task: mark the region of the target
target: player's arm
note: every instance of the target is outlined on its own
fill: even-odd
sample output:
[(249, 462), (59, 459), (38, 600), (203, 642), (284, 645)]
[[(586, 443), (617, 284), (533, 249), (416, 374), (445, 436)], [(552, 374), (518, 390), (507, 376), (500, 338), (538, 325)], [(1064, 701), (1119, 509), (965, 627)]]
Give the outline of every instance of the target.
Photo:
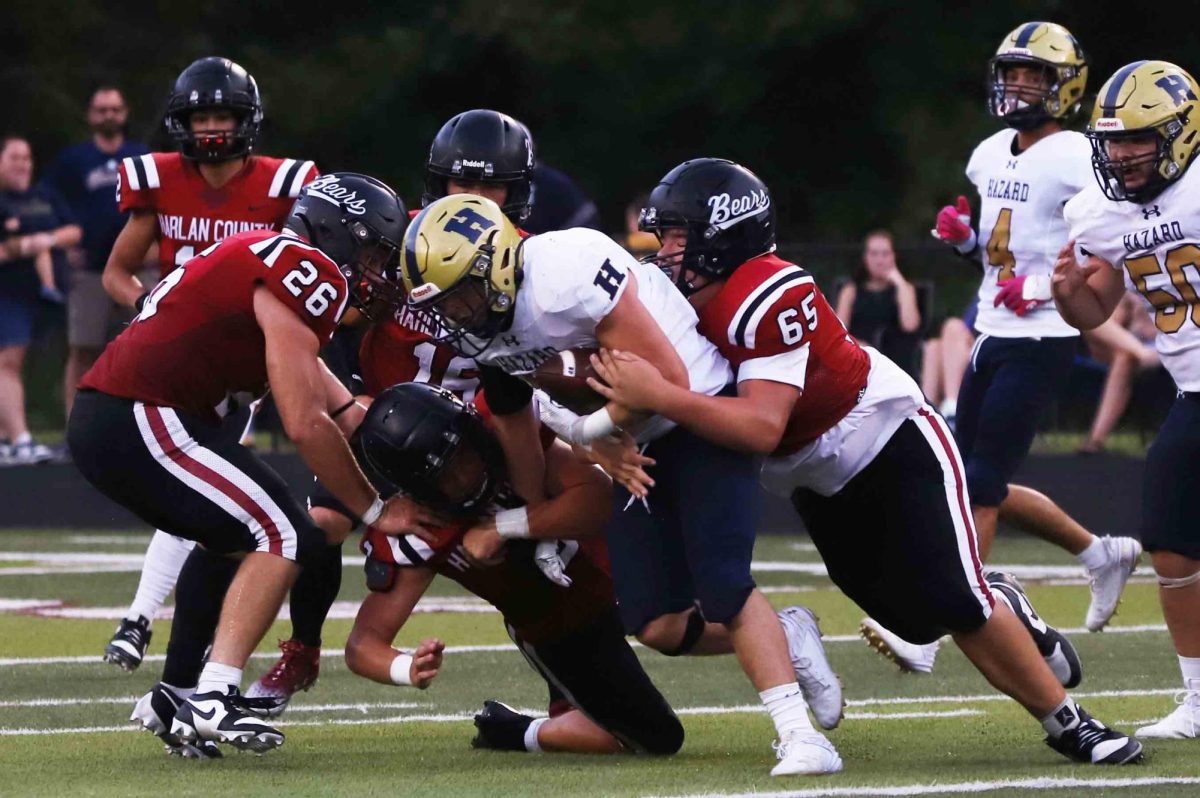
[(421, 689), (426, 688), (436, 676), (441, 665), (444, 645), (439, 639), (425, 640), (413, 655), (406, 655), (392, 646), (394, 640), (434, 577), (434, 570), (424, 567), (394, 567), (394, 581), (388, 591), (370, 592), (361, 605), (345, 647), (345, 657), (348, 668), (356, 674), (383, 684), (410, 684)]
[(136, 307), (138, 301), (150, 288), (143, 285), (137, 274), (144, 266), (147, 254), (159, 235), (157, 215), (150, 209), (134, 209), (113, 246), (102, 275), (102, 284), (107, 293), (119, 304), (130, 307)]
[(493, 415), (492, 428), (503, 451), (508, 465), (512, 487), (531, 507), (545, 500), (544, 486), (546, 466), (540, 435), (540, 426), (534, 412), (532, 387), (494, 367), (480, 364), (480, 384), (486, 395)]
[(1072, 240), (1059, 252), (1051, 280), (1051, 287), (1058, 311), (1067, 323), (1081, 330), (1092, 330), (1104, 323), (1112, 314), (1119, 304), (1124, 292), (1123, 274), (1105, 260), (1090, 253), (1082, 266), (1077, 263), (1074, 252), (1076, 242)]
[(605, 350), (593, 358), (593, 366), (606, 385), (589, 379), (591, 386), (607, 398), (668, 418), (700, 436), (731, 449), (768, 454), (778, 447), (794, 405), (801, 395), (801, 389), (793, 385), (764, 379), (750, 379), (739, 381), (737, 397), (709, 396), (683, 388), (666, 379), (652, 364), (630, 353)]
[(323, 360), (318, 360), (325, 391), (325, 405), (328, 413), (338, 426), (345, 438), (349, 439), (365, 417), (369, 402), (354, 396), (330, 370)]

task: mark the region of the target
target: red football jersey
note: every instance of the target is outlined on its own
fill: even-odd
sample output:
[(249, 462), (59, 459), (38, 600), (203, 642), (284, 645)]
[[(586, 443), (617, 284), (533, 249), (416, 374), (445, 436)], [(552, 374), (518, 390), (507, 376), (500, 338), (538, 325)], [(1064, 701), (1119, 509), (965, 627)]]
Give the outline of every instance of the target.
[(479, 387), (478, 370), (475, 360), (461, 356), (450, 346), (433, 342), (407, 308), (402, 306), (397, 311), (394, 317), (373, 326), (363, 338), (359, 351), (360, 373), (366, 392), (373, 396), (392, 385), (409, 382), (427, 383), (440, 386), (453, 392), (468, 403), (472, 401)]
[(317, 177), (318, 172), (313, 162), (253, 155), (249, 157), (243, 170), (220, 189), (212, 188), (202, 177), (196, 164), (183, 158), (179, 153), (152, 153), (123, 159), (119, 169), (117, 197), (121, 211), (148, 210), (156, 212), (159, 226), (160, 270), (162, 277), (212, 245), (230, 236), (251, 230), (280, 230), (303, 186)]
[(794, 385), (802, 390), (774, 456), (791, 455), (836, 425), (857, 404), (871, 368), (868, 354), (851, 338), (809, 273), (771, 254), (754, 258), (741, 265), (700, 312), (698, 330), (712, 342), (735, 370), (738, 380), (763, 379)]
[(482, 567), (473, 566), (460, 548), (466, 524), (441, 530), (440, 540), (433, 547), (414, 536), (393, 537), (368, 528), (359, 547), (368, 558), (396, 567), (429, 567), (496, 607), (523, 640), (535, 644), (562, 636), (585, 625), (613, 607), (615, 598), (602, 541), (560, 541), (560, 555), (566, 564), (565, 572), (573, 581), (566, 589), (551, 583), (534, 562), (535, 541), (517, 540), (506, 542), (500, 563)]
[(226, 239), (172, 272), (152, 290), (136, 320), (109, 345), (79, 386), (156, 405), (167, 406), (212, 419), (263, 395), (268, 390), (264, 337), (254, 313), (253, 298), (257, 286), (264, 286), (299, 316), (324, 344), (331, 336), (344, 310), (348, 296), (347, 282), (338, 267), (323, 253), (294, 235), (252, 230)]

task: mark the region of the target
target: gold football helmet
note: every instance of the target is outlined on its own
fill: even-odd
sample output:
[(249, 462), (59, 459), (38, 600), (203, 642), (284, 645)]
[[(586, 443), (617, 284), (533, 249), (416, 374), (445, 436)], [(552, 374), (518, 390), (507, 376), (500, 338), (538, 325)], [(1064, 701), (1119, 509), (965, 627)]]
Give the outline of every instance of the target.
[[(1101, 88), (1086, 134), (1093, 144), (1092, 164), (1100, 186), (1110, 200), (1143, 203), (1153, 198), (1181, 176), (1194, 159), (1200, 145), (1200, 88), (1190, 74), (1169, 62), (1142, 60), (1123, 66)], [(1135, 139), (1155, 139), (1157, 146), (1154, 151), (1128, 157), (1115, 143)], [(1128, 185), (1130, 178), (1140, 180), (1148, 165), (1149, 174), (1140, 185)]]
[[(989, 112), (1003, 120), (1007, 126), (1019, 130), (1036, 128), (1050, 119), (1063, 119), (1077, 110), (1086, 87), (1088, 71), (1086, 56), (1076, 40), (1066, 28), (1055, 23), (1034, 21), (1020, 25), (1005, 37), (988, 65), (989, 83)], [(1005, 68), (1017, 65), (1035, 65), (1045, 69), (1049, 77), (1049, 87), (1037, 89), (1005, 81)]]
[(409, 307), (421, 318), (435, 340), (452, 345), (465, 355), (473, 357), (482, 353), (498, 333), (514, 307), (520, 275), (520, 235), (501, 209), (492, 201), (475, 195), (459, 194), (438, 199), (429, 205), (410, 223), (405, 239), (401, 270)]

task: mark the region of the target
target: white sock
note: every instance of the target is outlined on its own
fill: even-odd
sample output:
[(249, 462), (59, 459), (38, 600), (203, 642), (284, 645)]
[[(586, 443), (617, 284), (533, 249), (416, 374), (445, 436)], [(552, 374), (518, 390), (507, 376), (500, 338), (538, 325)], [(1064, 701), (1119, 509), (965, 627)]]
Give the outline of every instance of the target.
[(779, 739), (783, 740), (785, 736), (793, 732), (815, 731), (807, 714), (807, 707), (797, 683), (791, 682), (761, 691), (760, 698), (767, 709), (776, 727)]
[(1190, 691), (1200, 689), (1200, 657), (1185, 657), (1179, 654), (1178, 658), (1182, 675), (1184, 680), (1185, 688)]
[(14, 446), (18, 446), (30, 444), (32, 443), (32, 437), (30, 432), (27, 431), (15, 437), (12, 442)]
[(1071, 698), (1069, 696), (1048, 715), (1040, 719), (1043, 728), (1051, 737), (1057, 739), (1065, 731), (1075, 727), (1080, 723), (1079, 708)]
[(199, 679), (199, 683), (196, 689), (196, 693), (203, 693), (215, 690), (224, 693), (228, 693), (231, 686), (240, 689), (242, 678), (242, 669), (210, 661), (205, 664)]
[(1093, 540), (1086, 549), (1076, 556), (1079, 562), (1088, 570), (1095, 570), (1101, 568), (1109, 562), (1109, 556), (1108, 552), (1099, 536), (1093, 536)]
[(140, 616), (152, 622), (156, 614), (174, 587), (183, 565), (194, 546), (194, 542), (160, 531), (156, 531), (147, 549), (136, 594), (125, 617), (130, 620), (136, 620)]
[(549, 719), (548, 717), (544, 717), (534, 719), (527, 728), (524, 737), (524, 744), (527, 752), (535, 753), (542, 752), (538, 739), (538, 733), (540, 729)]
[(169, 691), (182, 701), (192, 697), (190, 696), (196, 692), (196, 687), (177, 687), (161, 681), (160, 685)]

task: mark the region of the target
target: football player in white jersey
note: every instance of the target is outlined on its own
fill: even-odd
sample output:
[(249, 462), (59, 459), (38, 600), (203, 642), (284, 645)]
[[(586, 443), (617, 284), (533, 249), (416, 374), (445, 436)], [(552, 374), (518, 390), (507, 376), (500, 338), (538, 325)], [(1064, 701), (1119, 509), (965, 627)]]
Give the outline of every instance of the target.
[[(965, 171), (980, 196), (979, 233), (970, 227), (970, 205), (964, 197), (939, 212), (934, 234), (983, 267), (975, 327), (979, 333), (958, 397), (955, 436), (966, 465), (968, 486), (983, 559), (987, 559), (999, 517), (1073, 553), (1088, 570), (1093, 595), (1085, 623), (1093, 632), (1102, 629), (1115, 611), (1121, 592), (1141, 550), (1133, 538), (1100, 538), (1087, 531), (1042, 493), (1009, 483), (1031, 447), (1042, 411), (1061, 389), (1078, 344), (1078, 332), (1062, 320), (1050, 298), (1050, 274), (1067, 230), (1061, 206), (1091, 181), (1089, 144), (1082, 134), (1064, 129), (1064, 120), (1077, 110), (1087, 82), (1087, 62), (1075, 38), (1061, 25), (1029, 21), (1007, 34), (989, 64), (989, 111), (1006, 125), (975, 148)], [(929, 671), (937, 645), (912, 647), (868, 619), (862, 633), (877, 648), (906, 668)]]
[[(1164, 61), (1139, 61), (1124, 66), (1102, 87), (1087, 133), (1092, 142), (1096, 181), (1067, 204), (1065, 211), (1073, 241), (1060, 253), (1053, 280), (1053, 292), (1064, 319), (1081, 330), (1093, 329), (1110, 317), (1126, 288), (1142, 297), (1157, 326), (1155, 346), (1178, 388), (1178, 396), (1147, 455), (1144, 477), (1142, 540), (1157, 573), (1164, 616), (1177, 653), (1186, 692), (1177, 709), (1162, 720), (1137, 731), (1139, 737), (1200, 738), (1200, 533), (1193, 504), (1200, 489), (1200, 286), (1200, 168), (1191, 165), (1200, 151), (1200, 87), (1184, 69)], [(1085, 261), (1078, 267), (1074, 249), (1077, 243)]]
[[(438, 336), (477, 361), (497, 435), (510, 463), (514, 489), (531, 505), (544, 500), (544, 463), (537, 435), (530, 386), (516, 377), (528, 375), (557, 352), (583, 347), (629, 350), (654, 363), (671, 382), (711, 395), (726, 391), (733, 380), (728, 363), (696, 329), (697, 315), (658, 267), (640, 263), (604, 234), (581, 228), (521, 238), (496, 204), (482, 197), (455, 195), (432, 202), (410, 224), (401, 261), (409, 309), (425, 317)], [(626, 428), (654, 460), (654, 485), (647, 501), (639, 502), (628, 492), (614, 490), (613, 517), (605, 531), (624, 629), (650, 646), (670, 655), (734, 653), (771, 714), (780, 738), (779, 758), (772, 775), (829, 773), (841, 770), (842, 761), (828, 740), (811, 726), (789, 647), (791, 641), (764, 595), (756, 587), (749, 570), (758, 515), (758, 457), (714, 445), (663, 418), (637, 416), (612, 403), (583, 418), (549, 406), (557, 418), (541, 417), (573, 444), (585, 446)], [(521, 519), (506, 519), (499, 532), (505, 539), (529, 534)]]

